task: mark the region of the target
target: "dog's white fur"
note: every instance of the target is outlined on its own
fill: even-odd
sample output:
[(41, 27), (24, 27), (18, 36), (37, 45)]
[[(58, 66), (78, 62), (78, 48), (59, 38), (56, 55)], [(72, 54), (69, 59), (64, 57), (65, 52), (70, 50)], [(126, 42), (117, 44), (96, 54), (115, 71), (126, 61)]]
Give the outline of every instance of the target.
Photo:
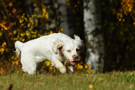
[(45, 60), (50, 60), (55, 67), (62, 73), (66, 73), (66, 65), (73, 73), (73, 69), (72, 65), (76, 63), (73, 61), (76, 61), (79, 54), (78, 50), (82, 44), (82, 42), (79, 36), (75, 35), (74, 34), (74, 39), (73, 39), (66, 35), (61, 33), (55, 33), (53, 34), (52, 34), (40, 37), (41, 38), (34, 39), (27, 42), (23, 43), (19, 41), (16, 41), (15, 44), (16, 52), (17, 56), (21, 55), (21, 62), (23, 71), (28, 73), (29, 74), (34, 74), (36, 73), (37, 63), (41, 62)]

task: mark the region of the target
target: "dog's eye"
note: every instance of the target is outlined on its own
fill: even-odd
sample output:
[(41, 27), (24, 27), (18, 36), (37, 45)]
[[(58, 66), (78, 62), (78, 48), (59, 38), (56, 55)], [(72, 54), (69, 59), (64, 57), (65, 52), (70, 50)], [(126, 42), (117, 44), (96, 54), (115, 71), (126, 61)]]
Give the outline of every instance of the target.
[(67, 50), (67, 52), (71, 53), (71, 50)]
[(80, 49), (77, 48), (76, 51), (79, 52), (80, 52)]

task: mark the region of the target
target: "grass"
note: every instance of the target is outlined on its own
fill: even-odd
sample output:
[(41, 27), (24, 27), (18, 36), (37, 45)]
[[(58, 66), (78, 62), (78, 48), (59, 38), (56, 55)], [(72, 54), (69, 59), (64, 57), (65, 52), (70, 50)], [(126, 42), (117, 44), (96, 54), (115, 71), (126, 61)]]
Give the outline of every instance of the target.
[(10, 88), (11, 86), (12, 90), (91, 90), (89, 89), (98, 90), (131, 90), (135, 90), (135, 72), (111, 72), (113, 73), (97, 74), (76, 74), (70, 75), (72, 74), (66, 74), (50, 75), (40, 74), (36, 75), (18, 74), (13, 74), (5, 76), (0, 76), (0, 90), (8, 90), (9, 86)]

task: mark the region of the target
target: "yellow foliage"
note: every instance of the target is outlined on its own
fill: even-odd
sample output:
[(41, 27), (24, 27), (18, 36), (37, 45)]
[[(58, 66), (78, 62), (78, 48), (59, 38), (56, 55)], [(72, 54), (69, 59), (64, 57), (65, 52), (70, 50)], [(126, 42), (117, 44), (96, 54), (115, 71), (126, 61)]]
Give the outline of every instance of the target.
[(4, 72), (4, 70), (1, 66), (0, 68), (0, 74), (3, 74)]
[(19, 71), (19, 70), (17, 70), (16, 72), (18, 75)]
[(52, 70), (54, 68), (51, 66), (50, 65), (49, 70)]
[(90, 66), (89, 64), (86, 64), (82, 62), (81, 62), (76, 65), (75, 66), (76, 70), (77, 68), (76, 72), (81, 73), (81, 72), (88, 73), (88, 74), (93, 72), (93, 71)]
[(89, 68), (87, 67), (89, 66), (85, 65), (85, 69)]
[(125, 13), (128, 13), (132, 11), (133, 7), (134, 0), (122, 0), (121, 5), (122, 5), (122, 9), (123, 9)]
[[(121, 8), (120, 8), (118, 13), (116, 14), (119, 22), (122, 22), (120, 21), (125, 22), (125, 18), (124, 15), (127, 15), (125, 16), (130, 15), (131, 16), (134, 22), (135, 22), (135, 12), (134, 8), (135, 8), (134, 4), (135, 2), (134, 0), (122, 0), (121, 3)], [(134, 26), (134, 23), (133, 24)]]
[(89, 86), (90, 89), (93, 89), (94, 87), (91, 83)]
[(6, 46), (6, 42), (3, 42), (2, 47)]
[(8, 30), (8, 29), (4, 24), (0, 23), (0, 25), (2, 29), (1, 30), (2, 30), (5, 29), (3, 30)]
[(12, 13), (15, 14), (16, 13), (16, 9), (14, 8), (13, 7)]
[(54, 31), (50, 31), (50, 34), (54, 33), (52, 32)]
[(82, 70), (83, 68), (84, 67), (80, 64), (78, 64), (75, 66), (77, 69), (78, 70)]
[(45, 65), (48, 67), (51, 65), (51, 61), (45, 61)]
[(31, 34), (28, 32), (26, 32), (26, 35), (29, 36)]
[(10, 6), (8, 7), (12, 7), (13, 5), (13, 3), (11, 1), (8, 5)]
[(18, 65), (18, 61), (15, 61), (15, 64)]
[(59, 29), (61, 30), (58, 30), (58, 33), (63, 33), (63, 29)]
[(104, 79), (101, 77), (100, 76), (99, 81), (102, 81)]
[(91, 69), (90, 71), (92, 74), (93, 70), (93, 69)]
[(134, 20), (133, 25), (135, 25), (135, 21)]
[(42, 10), (43, 11), (43, 15), (44, 17), (46, 13), (46, 9), (44, 7)]
[(19, 18), (19, 22), (21, 23), (25, 20), (20, 19)]
[(48, 13), (46, 13), (45, 17), (47, 20), (49, 16)]
[(0, 48), (1, 55), (2, 53), (3, 55), (4, 49), (5, 48)]
[(19, 34), (23, 37), (24, 35), (24, 33)]
[(28, 27), (30, 27), (30, 23), (28, 23)]

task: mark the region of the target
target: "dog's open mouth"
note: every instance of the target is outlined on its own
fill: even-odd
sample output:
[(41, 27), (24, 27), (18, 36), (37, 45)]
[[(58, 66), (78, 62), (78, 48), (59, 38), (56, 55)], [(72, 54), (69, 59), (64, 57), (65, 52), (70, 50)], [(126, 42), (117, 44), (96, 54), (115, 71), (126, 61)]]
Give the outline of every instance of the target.
[(70, 64), (74, 65), (78, 62), (76, 61), (70, 61), (69, 60)]

